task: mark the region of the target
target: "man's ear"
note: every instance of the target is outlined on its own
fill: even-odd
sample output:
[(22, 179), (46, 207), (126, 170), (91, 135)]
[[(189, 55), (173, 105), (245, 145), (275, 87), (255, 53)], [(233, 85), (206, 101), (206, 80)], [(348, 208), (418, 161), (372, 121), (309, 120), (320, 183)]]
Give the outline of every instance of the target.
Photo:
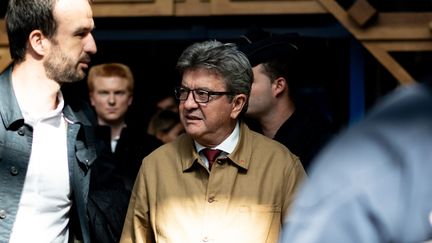
[(231, 116), (233, 119), (237, 119), (237, 118), (241, 112), (246, 103), (247, 99), (247, 96), (244, 94), (238, 94), (233, 97), (232, 104), (233, 108), (232, 106)]
[(162, 141), (163, 141), (164, 137), (165, 134), (161, 131), (157, 131), (155, 135), (156, 138)]
[(29, 49), (30, 47), (32, 51), (43, 57), (46, 53), (47, 48), (48, 50), (49, 44), (49, 40), (44, 36), (40, 30), (34, 30), (30, 33), (29, 38)]
[(279, 77), (274, 80), (272, 85), (273, 87), (273, 93), (275, 97), (279, 96), (282, 93), (287, 89), (289, 88), (287, 84), (287, 83), (286, 79), (282, 77)]

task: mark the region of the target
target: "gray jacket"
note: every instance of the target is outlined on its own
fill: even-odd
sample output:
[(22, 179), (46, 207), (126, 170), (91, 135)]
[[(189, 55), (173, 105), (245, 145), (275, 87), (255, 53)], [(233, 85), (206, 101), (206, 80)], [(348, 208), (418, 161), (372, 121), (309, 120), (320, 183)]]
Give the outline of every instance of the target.
[[(31, 151), (33, 130), (31, 126), (25, 123), (12, 88), (11, 79), (12, 66), (0, 75), (0, 116), (1, 120), (0, 127), (0, 242), (8, 242), (13, 225), (15, 220), (28, 166)], [(90, 242), (89, 237), (89, 224), (87, 214), (87, 201), (90, 173), (90, 167), (96, 157), (95, 143), (91, 123), (86, 114), (85, 103), (71, 102), (70, 104), (66, 99), (63, 111), (64, 116), (74, 124), (68, 124), (67, 135), (67, 144), (70, 181), (73, 203), (70, 222), (71, 231), (70, 236), (81, 238), (83, 242)]]
[(424, 242), (432, 239), (432, 189), (431, 185), (432, 171), (432, 90), (431, 83), (420, 84), (400, 87), (377, 104), (361, 122), (343, 133), (326, 147), (314, 163), (308, 180), (300, 191), (287, 220), (283, 232), (283, 242), (296, 243), (337, 243), (341, 242), (358, 243), (405, 243)]

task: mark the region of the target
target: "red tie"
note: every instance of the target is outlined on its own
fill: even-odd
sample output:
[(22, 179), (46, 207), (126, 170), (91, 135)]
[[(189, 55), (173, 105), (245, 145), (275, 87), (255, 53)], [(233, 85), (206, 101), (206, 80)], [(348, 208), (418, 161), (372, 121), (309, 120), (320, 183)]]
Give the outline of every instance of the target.
[(206, 148), (202, 150), (203, 154), (205, 155), (209, 163), (209, 170), (211, 170), (211, 168), (215, 160), (221, 152), (221, 150), (215, 149)]

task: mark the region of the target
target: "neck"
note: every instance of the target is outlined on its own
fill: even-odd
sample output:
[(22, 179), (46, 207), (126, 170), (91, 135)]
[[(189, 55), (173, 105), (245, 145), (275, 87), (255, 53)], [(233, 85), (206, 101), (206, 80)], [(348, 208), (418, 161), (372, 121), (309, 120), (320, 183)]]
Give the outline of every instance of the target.
[(295, 106), (293, 102), (292, 101), (286, 102), (286, 101), (282, 103), (281, 102), (277, 103), (274, 108), (269, 110), (270, 111), (258, 119), (260, 120), (259, 121), (264, 135), (270, 138), (274, 138), (274, 137), (279, 129), (284, 123), (287, 119), (288, 120), (295, 110)]
[(21, 110), (25, 110), (33, 115), (38, 116), (55, 109), (58, 103), (57, 96), (61, 86), (56, 82), (46, 77), (43, 67), (38, 67), (38, 64), (32, 63), (28, 61), (15, 66), (12, 73), (12, 84), (17, 99), (21, 107)]
[(110, 127), (111, 129), (111, 139), (114, 139), (120, 136), (123, 129), (124, 127), (125, 129), (126, 125), (124, 121), (121, 121), (113, 123), (109, 123), (109, 124), (99, 119), (98, 123), (101, 125), (105, 125)]
[(231, 120), (230, 124), (225, 131), (225, 133), (215, 134), (209, 134), (209, 135), (198, 138), (194, 138), (198, 143), (205, 147), (212, 148), (213, 148), (219, 145), (227, 139), (233, 132), (236, 126), (238, 121), (236, 120)]

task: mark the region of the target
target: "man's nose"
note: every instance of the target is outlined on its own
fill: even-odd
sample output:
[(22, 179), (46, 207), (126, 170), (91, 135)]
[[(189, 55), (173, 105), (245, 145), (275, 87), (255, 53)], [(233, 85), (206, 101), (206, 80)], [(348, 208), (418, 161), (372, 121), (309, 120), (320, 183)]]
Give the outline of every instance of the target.
[(190, 91), (188, 95), (186, 101), (185, 99), (184, 104), (185, 108), (195, 108), (199, 105), (198, 104), (195, 100), (195, 98), (193, 92), (193, 91)]
[(95, 54), (97, 52), (97, 48), (96, 43), (92, 34), (90, 33), (86, 38), (86, 43), (84, 45), (84, 51), (91, 54)]
[(108, 102), (110, 105), (114, 105), (115, 103), (115, 95), (114, 94), (110, 94), (108, 98)]

